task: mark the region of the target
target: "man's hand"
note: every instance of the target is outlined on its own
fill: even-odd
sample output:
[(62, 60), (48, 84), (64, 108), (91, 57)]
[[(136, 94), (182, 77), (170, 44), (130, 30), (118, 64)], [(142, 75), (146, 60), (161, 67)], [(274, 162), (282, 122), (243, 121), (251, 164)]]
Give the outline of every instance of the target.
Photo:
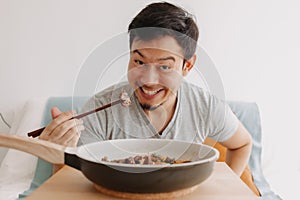
[(81, 131), (85, 129), (84, 128), (82, 120), (78, 119), (70, 119), (75, 116), (75, 112), (74, 111), (62, 112), (57, 108), (55, 107), (51, 109), (52, 119), (51, 123), (47, 126), (41, 134), (39, 138), (40, 139), (50, 141), (57, 144), (70, 147), (76, 147), (77, 144), (80, 136)]

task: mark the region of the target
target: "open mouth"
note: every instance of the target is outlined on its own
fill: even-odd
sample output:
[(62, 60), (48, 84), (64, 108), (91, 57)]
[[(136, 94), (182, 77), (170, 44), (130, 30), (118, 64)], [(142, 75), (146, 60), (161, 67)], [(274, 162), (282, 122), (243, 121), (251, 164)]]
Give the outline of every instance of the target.
[(143, 96), (145, 96), (147, 98), (155, 98), (153, 97), (157, 96), (157, 94), (161, 92), (163, 89), (159, 88), (161, 89), (154, 89), (156, 90), (151, 89), (151, 90), (144, 87), (140, 87), (140, 90)]
[(141, 87), (142, 92), (148, 95), (154, 95), (161, 91), (162, 89), (153, 90), (149, 90), (145, 88)]

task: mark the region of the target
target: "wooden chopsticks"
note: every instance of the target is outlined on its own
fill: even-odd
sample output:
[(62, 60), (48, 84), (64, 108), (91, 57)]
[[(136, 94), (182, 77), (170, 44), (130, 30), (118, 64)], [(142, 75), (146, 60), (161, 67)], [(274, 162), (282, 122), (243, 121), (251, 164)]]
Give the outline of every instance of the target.
[[(121, 103), (125, 103), (123, 102), (127, 100), (121, 99), (115, 101), (105, 105), (97, 108), (93, 110), (86, 112), (71, 118), (72, 119), (79, 119), (86, 116), (99, 111), (103, 110), (107, 108), (115, 105)], [(38, 129), (28, 133), (26, 134), (30, 137), (37, 137), (42, 133), (45, 128), (45, 127)]]

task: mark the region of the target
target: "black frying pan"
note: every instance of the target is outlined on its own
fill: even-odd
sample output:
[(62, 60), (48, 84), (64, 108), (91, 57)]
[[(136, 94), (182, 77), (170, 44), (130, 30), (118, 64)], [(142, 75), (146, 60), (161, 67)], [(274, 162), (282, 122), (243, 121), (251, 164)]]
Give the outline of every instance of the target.
[[(139, 139), (111, 140), (84, 145), (76, 148), (68, 148), (42, 140), (24, 137), (5, 134), (0, 134), (0, 146), (17, 149), (34, 155), (54, 164), (66, 164), (79, 170), (92, 182), (99, 186), (116, 191), (132, 193), (161, 193), (174, 191), (191, 187), (200, 183), (209, 177), (213, 170), (213, 167), (219, 155), (218, 151), (211, 147), (206, 145), (191, 143), (180, 141), (157, 139)], [(148, 154), (153, 153), (177, 159), (190, 160), (193, 162), (179, 164), (147, 165), (123, 164), (100, 161), (105, 156), (110, 160), (125, 158), (131, 156)]]

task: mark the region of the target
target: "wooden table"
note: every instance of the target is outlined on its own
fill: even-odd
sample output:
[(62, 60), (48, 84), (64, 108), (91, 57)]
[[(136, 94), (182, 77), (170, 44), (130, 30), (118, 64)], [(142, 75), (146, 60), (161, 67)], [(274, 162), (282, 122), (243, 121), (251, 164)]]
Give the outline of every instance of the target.
[[(70, 167), (65, 166), (42, 185), (29, 196), (25, 200), (41, 200), (39, 199), (48, 200), (80, 200), (84, 199), (93, 200), (106, 200), (111, 199), (115, 200), (120, 199), (102, 194), (95, 189), (90, 181), (84, 177), (84, 175), (79, 171)], [(211, 176), (197, 187), (195, 191), (183, 197), (175, 199), (194, 200), (204, 199), (211, 200), (256, 200), (260, 199), (242, 182), (238, 176), (234, 174), (232, 170), (224, 163), (217, 162), (215, 166), (214, 170)]]

